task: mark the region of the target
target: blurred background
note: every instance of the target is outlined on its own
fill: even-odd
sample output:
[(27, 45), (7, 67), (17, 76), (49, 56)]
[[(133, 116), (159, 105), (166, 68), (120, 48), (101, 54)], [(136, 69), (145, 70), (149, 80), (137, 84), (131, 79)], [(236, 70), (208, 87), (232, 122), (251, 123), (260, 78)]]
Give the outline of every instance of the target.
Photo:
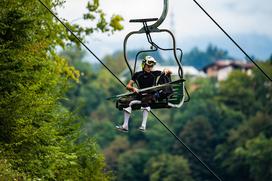
[[(147, 129), (144, 133), (138, 131), (142, 118), (142, 111), (133, 111), (128, 133), (118, 132), (114, 126), (123, 123), (123, 112), (116, 109), (115, 102), (106, 98), (128, 91), (55, 19), (37, 0), (3, 0), (0, 10), (0, 53), (1, 68), (0, 79), (1, 90), (0, 113), (0, 180), (63, 180), (174, 181), (209, 181), (217, 179), (205, 168), (150, 114), (148, 118)], [(272, 83), (213, 23), (191, 0), (170, 0), (167, 18), (160, 27), (171, 30), (175, 35), (178, 47), (183, 50), (182, 62), (186, 87), (191, 99), (180, 108), (154, 110), (155, 114), (223, 180), (242, 181), (270, 181), (272, 177)], [(77, 1), (43, 0), (103, 62), (119, 78), (126, 84), (131, 77), (123, 57), (123, 40), (128, 33), (140, 29), (142, 24), (129, 23), (129, 19), (148, 18), (159, 18), (163, 9), (163, 0), (119, 0), (111, 1), (105, 0)], [(272, 78), (272, 3), (268, 0), (233, 0), (209, 1), (199, 0), (199, 2), (210, 14), (256, 62), (268, 76)], [(128, 43), (128, 60), (133, 62), (138, 51), (150, 49), (145, 36), (141, 35), (130, 39)], [(175, 73), (178, 69), (171, 52), (160, 51), (152, 55), (157, 61), (156, 69), (170, 68)], [(154, 42), (165, 48), (171, 48), (171, 39), (165, 34), (156, 34), (153, 38)]]

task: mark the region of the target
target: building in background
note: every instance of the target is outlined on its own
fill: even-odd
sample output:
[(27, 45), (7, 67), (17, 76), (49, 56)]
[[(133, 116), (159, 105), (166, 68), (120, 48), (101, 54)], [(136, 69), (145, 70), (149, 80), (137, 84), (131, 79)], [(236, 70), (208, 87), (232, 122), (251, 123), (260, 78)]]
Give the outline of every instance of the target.
[(246, 62), (242, 61), (224, 60), (219, 60), (215, 62), (204, 67), (203, 70), (209, 78), (210, 77), (216, 77), (218, 81), (226, 80), (229, 74), (234, 70), (239, 70), (248, 74), (249, 75), (253, 74), (252, 73), (252, 69), (254, 65), (251, 63)]

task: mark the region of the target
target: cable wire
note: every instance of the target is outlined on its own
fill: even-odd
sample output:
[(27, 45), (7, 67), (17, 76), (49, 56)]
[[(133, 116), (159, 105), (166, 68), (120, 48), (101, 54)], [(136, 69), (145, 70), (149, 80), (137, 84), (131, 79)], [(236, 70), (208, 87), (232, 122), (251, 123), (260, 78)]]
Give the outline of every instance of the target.
[[(73, 33), (71, 29), (66, 26), (49, 8), (40, 0), (37, 0), (57, 19), (74, 37), (94, 56), (111, 74), (125, 87), (127, 86), (110, 70), (95, 54)], [(222, 180), (215, 174), (215, 172), (210, 169), (195, 153), (179, 138), (173, 131), (169, 129), (167, 125), (163, 122), (151, 111), (151, 113), (166, 129), (182, 144), (201, 164), (214, 176), (220, 181)]]
[(272, 80), (259, 65), (245, 52), (233, 38), (221, 27), (203, 7), (195, 0), (193, 0), (200, 9), (211, 19), (224, 34), (239, 48), (237, 49), (240, 49), (245, 56), (258, 68), (272, 83)]

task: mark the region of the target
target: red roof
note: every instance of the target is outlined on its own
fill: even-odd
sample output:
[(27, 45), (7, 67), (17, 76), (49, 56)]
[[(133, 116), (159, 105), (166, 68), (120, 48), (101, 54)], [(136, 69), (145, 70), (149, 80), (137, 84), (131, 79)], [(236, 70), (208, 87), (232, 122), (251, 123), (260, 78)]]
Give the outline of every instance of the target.
[(251, 63), (246, 62), (246, 63), (242, 61), (238, 61), (224, 60), (218, 60), (213, 63), (208, 65), (203, 68), (203, 71), (206, 72), (208, 68), (213, 67), (217, 68), (218, 70), (229, 66), (237, 68), (242, 68), (249, 69), (253, 68), (254, 65)]

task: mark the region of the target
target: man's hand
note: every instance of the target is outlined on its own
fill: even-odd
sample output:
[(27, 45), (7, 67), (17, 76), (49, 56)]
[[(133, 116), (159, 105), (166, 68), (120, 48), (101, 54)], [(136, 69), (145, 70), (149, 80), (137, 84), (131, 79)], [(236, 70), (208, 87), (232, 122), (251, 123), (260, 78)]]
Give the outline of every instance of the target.
[(137, 93), (140, 91), (136, 88), (134, 86), (131, 90), (132, 92)]
[(163, 71), (165, 75), (169, 75), (172, 74), (172, 71), (168, 69), (164, 69)]
[(126, 87), (127, 89), (128, 90), (135, 93), (138, 93), (138, 89), (134, 87), (133, 88), (134, 81), (132, 80), (130, 80), (127, 85)]

